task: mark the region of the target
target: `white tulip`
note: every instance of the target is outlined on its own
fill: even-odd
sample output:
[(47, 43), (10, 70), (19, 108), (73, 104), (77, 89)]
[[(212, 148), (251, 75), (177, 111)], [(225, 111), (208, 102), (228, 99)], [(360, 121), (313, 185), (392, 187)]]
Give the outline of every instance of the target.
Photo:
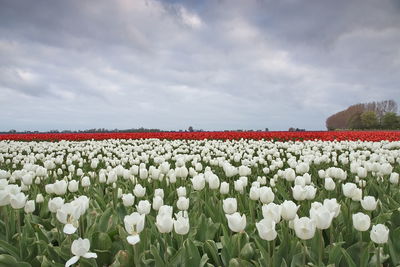
[(223, 194), (228, 194), (229, 192), (229, 183), (225, 182), (222, 182), (220, 185), (220, 194), (225, 195)]
[(256, 223), (256, 227), (258, 231), (260, 238), (264, 240), (270, 241), (274, 240), (277, 236), (277, 231), (276, 233), (275, 226), (276, 224), (274, 220), (268, 218), (264, 218), (259, 222)]
[(384, 225), (382, 224), (376, 224), (378, 225), (373, 225), (370, 233), (370, 237), (373, 242), (379, 244), (383, 244), (388, 242), (389, 233), (389, 229)]
[(74, 256), (66, 262), (65, 267), (68, 267), (74, 264), (78, 261), (80, 257), (89, 258), (97, 258), (97, 254), (89, 252), (90, 246), (90, 240), (86, 239), (79, 238), (79, 239), (73, 241), (71, 248), (71, 251)]
[(146, 193), (146, 188), (145, 188), (140, 184), (136, 184), (133, 191), (134, 195), (139, 198), (144, 197)]
[(145, 218), (145, 214), (140, 214), (137, 212), (133, 212), (133, 213), (124, 217), (124, 223), (125, 229), (128, 233), (129, 235), (127, 238), (128, 243), (132, 245), (134, 245), (140, 241), (139, 233), (144, 229)]
[(273, 202), (275, 195), (270, 187), (265, 186), (261, 186), (263, 187), (260, 187), (259, 192), (260, 198), (259, 196), (260, 201), (264, 204), (267, 204)]
[(236, 212), (237, 212), (237, 202), (236, 198), (227, 198), (223, 200), (223, 209), (226, 214), (232, 214)]
[(13, 209), (20, 209), (24, 207), (26, 203), (27, 199), (27, 196), (23, 193), (22, 192), (15, 194), (16, 195), (12, 194), (10, 196), (10, 204)]
[(187, 191), (186, 192), (186, 187), (182, 186), (176, 189), (178, 197), (186, 197)]
[(127, 193), (129, 194), (123, 194), (122, 197), (123, 204), (126, 208), (127, 207), (133, 206), (135, 198), (131, 193)]
[(377, 200), (372, 196), (364, 196), (364, 198), (360, 201), (362, 208), (368, 211), (372, 211), (376, 209), (377, 205)]
[(139, 201), (138, 205), (136, 205), (136, 207), (137, 211), (141, 214), (149, 214), (151, 209), (151, 205), (149, 201), (147, 200), (143, 200)]
[(187, 210), (189, 207), (189, 198), (183, 197), (179, 197), (179, 198), (176, 205), (179, 210)]
[(280, 222), (281, 218), (281, 213), (282, 207), (272, 202), (268, 204), (264, 204), (262, 207), (262, 213), (264, 218), (269, 218), (273, 220), (277, 223)]
[(35, 204), (34, 200), (30, 200), (25, 203), (24, 212), (27, 213), (33, 213), (35, 210)]
[(332, 178), (328, 177), (329, 178), (325, 178), (324, 181), (324, 187), (327, 191), (331, 191), (335, 190), (336, 185)]
[(164, 203), (163, 198), (162, 198), (158, 195), (153, 198), (152, 208), (157, 211), (158, 211), (161, 206), (165, 204)]
[(303, 240), (307, 240), (313, 238), (315, 234), (316, 228), (316, 222), (311, 219), (307, 217), (300, 217), (302, 218), (298, 218), (294, 219), (294, 227), (295, 233), (297, 237)]
[(353, 223), (354, 228), (359, 231), (367, 231), (370, 227), (371, 221), (369, 216), (360, 212), (357, 213), (352, 215)]
[(236, 212), (232, 214), (227, 214), (225, 215), (228, 221), (228, 226), (232, 232), (243, 232), (246, 226), (246, 216), (244, 213), (242, 216), (237, 212)]
[(295, 219), (298, 209), (301, 206), (298, 206), (292, 201), (285, 200), (281, 205), (281, 215), (283, 219), (289, 221)]

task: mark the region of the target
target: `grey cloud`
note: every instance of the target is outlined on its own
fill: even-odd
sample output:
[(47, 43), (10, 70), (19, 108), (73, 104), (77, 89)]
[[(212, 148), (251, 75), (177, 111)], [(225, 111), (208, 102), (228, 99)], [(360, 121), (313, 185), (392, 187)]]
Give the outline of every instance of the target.
[(3, 0), (0, 5), (0, 112), (4, 113), (0, 131), (13, 128), (35, 130), (61, 129), (153, 127), (165, 129), (180, 129), (192, 126), (209, 130), (230, 129), (264, 129), (285, 130), (291, 126), (313, 129), (324, 129), (324, 120), (328, 115), (357, 102), (392, 98), (399, 101), (400, 53), (398, 46), (400, 39), (400, 8), (395, 1), (354, 0), (350, 1), (299, 1), (295, 0), (275, 1), (248, 0), (222, 1), (159, 1), (155, 0), (79, 1), (19, 1)]

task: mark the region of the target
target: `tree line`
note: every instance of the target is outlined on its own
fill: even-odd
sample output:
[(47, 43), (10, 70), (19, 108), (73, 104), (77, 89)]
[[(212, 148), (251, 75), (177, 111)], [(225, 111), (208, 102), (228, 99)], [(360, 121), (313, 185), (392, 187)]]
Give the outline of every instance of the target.
[(400, 116), (397, 115), (397, 103), (393, 100), (384, 100), (386, 101), (363, 103), (355, 104), (342, 111), (336, 113), (327, 118), (326, 123), (326, 127), (328, 130), (349, 129), (400, 129)]

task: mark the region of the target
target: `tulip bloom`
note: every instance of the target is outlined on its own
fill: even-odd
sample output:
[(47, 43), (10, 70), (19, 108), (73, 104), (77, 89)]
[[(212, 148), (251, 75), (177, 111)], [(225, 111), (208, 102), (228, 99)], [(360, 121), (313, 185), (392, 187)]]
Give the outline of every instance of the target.
[(139, 214), (138, 212), (134, 212), (130, 215), (128, 215), (124, 217), (124, 223), (125, 229), (128, 233), (129, 235), (127, 238), (128, 243), (132, 245), (134, 245), (140, 241), (139, 233), (144, 229), (145, 218), (145, 214)]
[(236, 212), (232, 214), (227, 214), (225, 215), (228, 221), (228, 227), (234, 232), (243, 232), (246, 226), (246, 216), (244, 213), (242, 216), (237, 212)]
[(68, 267), (74, 264), (78, 261), (80, 257), (89, 258), (97, 258), (97, 254), (89, 252), (90, 246), (90, 240), (86, 239), (79, 238), (79, 239), (73, 241), (72, 245), (71, 246), (71, 251), (74, 256), (66, 262), (65, 267)]

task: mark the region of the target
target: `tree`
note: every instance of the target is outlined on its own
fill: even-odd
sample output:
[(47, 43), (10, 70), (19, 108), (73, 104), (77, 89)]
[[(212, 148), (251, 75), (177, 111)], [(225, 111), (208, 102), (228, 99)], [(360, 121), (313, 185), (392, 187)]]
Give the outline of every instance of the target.
[(193, 132), (194, 130), (192, 126), (189, 126), (188, 130), (189, 132)]
[(397, 114), (394, 112), (388, 112), (384, 114), (382, 118), (382, 125), (384, 129), (394, 129), (399, 128), (399, 120)]
[(378, 119), (376, 113), (373, 111), (366, 111), (361, 114), (361, 121), (364, 128), (369, 128), (369, 129), (378, 127), (379, 123), (378, 124)]

